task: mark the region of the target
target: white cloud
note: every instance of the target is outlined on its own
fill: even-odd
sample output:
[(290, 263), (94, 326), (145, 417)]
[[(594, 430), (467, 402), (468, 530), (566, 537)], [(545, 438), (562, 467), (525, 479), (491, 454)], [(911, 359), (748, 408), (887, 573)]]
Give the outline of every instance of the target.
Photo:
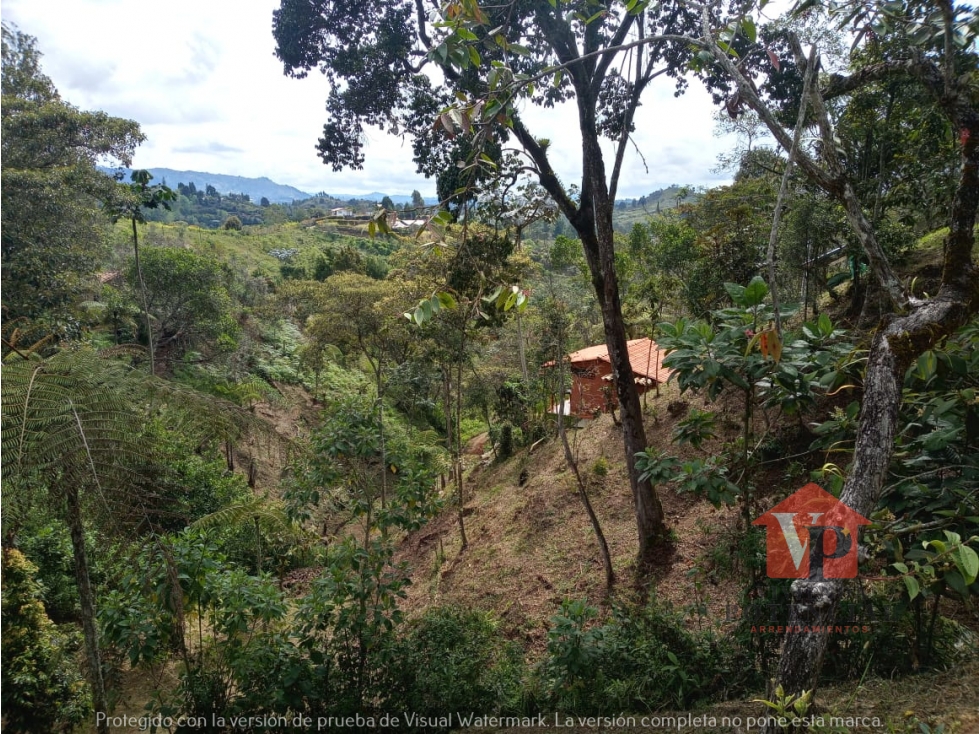
[[(68, 101), (83, 109), (102, 109), (111, 114), (138, 120), (148, 138), (133, 161), (135, 166), (201, 170), (253, 177), (262, 176), (312, 192), (365, 193), (376, 190), (399, 195), (417, 189), (430, 199), (436, 186), (416, 173), (409, 142), (377, 131), (369, 132), (365, 170), (335, 173), (316, 156), (315, 146), (325, 120), (326, 83), (316, 71), (303, 80), (286, 78), (275, 55), (271, 27), (277, 0), (172, 0), (165, 5), (137, 4), (129, 0), (5, 0), (2, 12), (4, 20), (16, 22), (23, 32), (37, 36), (45, 70)], [(714, 137), (711, 100), (694, 81), (684, 96), (674, 99), (671, 80), (661, 79), (645, 98), (637, 117), (634, 141), (642, 157), (631, 147), (625, 159), (618, 197), (637, 197), (673, 183), (712, 184), (720, 179), (712, 171), (717, 154), (731, 145)], [(555, 169), (566, 183), (580, 183), (580, 145), (574, 109), (525, 110), (527, 123), (536, 136), (550, 138)], [(612, 159), (609, 145), (606, 166), (611, 171)]]

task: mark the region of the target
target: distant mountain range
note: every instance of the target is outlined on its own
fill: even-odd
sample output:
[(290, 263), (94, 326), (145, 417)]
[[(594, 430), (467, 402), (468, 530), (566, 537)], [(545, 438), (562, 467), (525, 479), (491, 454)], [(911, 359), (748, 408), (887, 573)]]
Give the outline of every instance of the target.
[[(147, 169), (153, 177), (155, 183), (164, 183), (174, 190), (180, 182), (189, 185), (192, 181), (198, 190), (203, 190), (209, 185), (214, 187), (221, 195), (244, 193), (256, 204), (264, 197), (272, 203), (290, 203), (311, 198), (317, 196), (291, 186), (277, 183), (266, 177), (254, 178), (194, 171), (182, 171), (166, 168), (151, 168)], [(380, 201), (388, 195), (394, 203), (404, 203), (411, 202), (411, 196), (372, 192), (368, 194), (336, 194), (327, 192), (328, 197), (342, 201), (357, 200)], [(124, 180), (128, 181), (132, 169), (123, 169)], [(101, 168), (104, 172), (112, 174), (121, 169)], [(436, 201), (433, 195), (430, 204)]]
[[(324, 195), (307, 193), (292, 186), (277, 183), (266, 177), (255, 178), (194, 171), (183, 171), (166, 168), (149, 168), (155, 183), (165, 183), (175, 190), (178, 183), (189, 184), (193, 182), (198, 191), (212, 185), (221, 195), (244, 193), (248, 195), (253, 203), (258, 204), (263, 197), (274, 203), (287, 204)], [(641, 206), (647, 211), (671, 208), (677, 204), (677, 194), (683, 202), (695, 200), (698, 194), (689, 189), (683, 190), (678, 186), (674, 185), (639, 198), (617, 200), (620, 206)], [(411, 203), (411, 195), (385, 193), (375, 191), (367, 194), (357, 194), (325, 192), (326, 196), (341, 202), (356, 201), (369, 201), (380, 202), (386, 195), (396, 204)], [(423, 191), (423, 197), (428, 205), (437, 203), (437, 197), (430, 193), (426, 196)], [(121, 169), (124, 174), (124, 180), (128, 181), (132, 169)], [(103, 168), (103, 172), (110, 174), (116, 173), (119, 169)]]
[[(295, 200), (309, 199), (313, 195), (291, 186), (279, 184), (266, 177), (253, 178), (193, 171), (182, 171), (166, 168), (151, 168), (147, 169), (153, 177), (155, 183), (164, 183), (175, 190), (179, 182), (189, 185), (192, 181), (197, 189), (204, 190), (209, 184), (221, 194), (242, 193), (247, 194), (256, 205), (264, 196), (272, 203), (290, 203)], [(127, 182), (132, 169), (122, 169)], [(101, 169), (108, 173), (115, 173), (118, 169)]]

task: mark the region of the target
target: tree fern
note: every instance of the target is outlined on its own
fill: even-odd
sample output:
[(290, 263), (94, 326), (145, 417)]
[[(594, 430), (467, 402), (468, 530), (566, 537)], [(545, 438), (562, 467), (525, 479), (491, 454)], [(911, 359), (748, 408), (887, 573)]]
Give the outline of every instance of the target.
[[(85, 348), (61, 351), (46, 359), (14, 349), (10, 351), (21, 358), (4, 360), (2, 387), (0, 445), (6, 460), (2, 465), (5, 500), (13, 498), (15, 508), (24, 504), (16, 494), (46, 486), (49, 492), (63, 496), (73, 549), (83, 629), (96, 711), (105, 711), (106, 700), (95, 619), (95, 608), (84, 541), (83, 501), (87, 498), (104, 508), (106, 516), (119, 523), (147, 520), (152, 512), (162, 510), (147, 467), (152, 464), (153, 447), (142, 442), (146, 420), (165, 411), (177, 423), (179, 430), (207, 437), (236, 437), (250, 429), (263, 429), (263, 424), (254, 415), (232, 404), (133, 370), (127, 363)], [(8, 533), (7, 517), (4, 517), (4, 536)]]
[(262, 497), (254, 496), (246, 501), (228, 506), (198, 519), (190, 527), (198, 529), (207, 529), (233, 526), (244, 520), (251, 519), (259, 522), (269, 527), (291, 535), (297, 538), (301, 538), (306, 534), (299, 522), (290, 519), (281, 502)]

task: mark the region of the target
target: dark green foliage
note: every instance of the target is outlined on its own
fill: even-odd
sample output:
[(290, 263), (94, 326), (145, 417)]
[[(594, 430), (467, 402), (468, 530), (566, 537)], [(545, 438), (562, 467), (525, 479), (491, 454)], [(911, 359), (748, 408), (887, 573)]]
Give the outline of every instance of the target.
[(97, 112), (81, 112), (60, 98), (50, 79), (43, 75), (35, 39), (3, 25), (2, 130), (2, 196), (3, 200), (2, 273), (4, 320), (21, 317), (46, 319), (48, 331), (60, 335), (76, 335), (69, 309), (104, 256), (104, 219), (98, 204), (112, 198), (116, 183), (95, 168), (96, 161), (106, 155), (127, 161), (143, 137), (136, 123)]
[(2, 697), (4, 730), (14, 734), (71, 730), (91, 716), (91, 702), (73, 656), (79, 645), (77, 635), (65, 634), (50, 621), (41, 602), (41, 587), (34, 578), (37, 570), (18, 550), (4, 548), (3, 553), (2, 617)]
[(494, 619), (485, 612), (468, 611), (447, 607), (430, 608), (418, 621), (407, 624), (403, 633), (385, 652), (388, 662), (381, 687), (388, 693), (384, 709), (392, 712), (411, 711), (426, 716), (454, 715), (474, 712), (502, 714), (515, 711), (519, 704), (524, 672), (523, 653), (519, 646), (506, 640)]
[(515, 429), (512, 423), (506, 421), (502, 423), (497, 423), (492, 425), (489, 432), (491, 441), (496, 448), (496, 454), (498, 459), (502, 461), (513, 456), (515, 449), (515, 439), (514, 437)]
[(376, 280), (382, 280), (387, 276), (388, 268), (386, 257), (396, 248), (393, 243), (380, 238), (376, 241), (353, 237), (338, 238), (328, 234), (328, 241), (339, 241), (339, 246), (325, 245), (316, 250), (307, 251), (297, 256), (295, 252), (288, 253), (280, 257), (281, 263), (279, 267), (282, 277), (286, 279), (323, 281), (336, 274), (347, 272), (366, 275)]
[[(215, 260), (183, 248), (151, 247), (144, 250), (141, 257), (143, 278), (146, 285), (148, 310), (155, 320), (154, 337), (159, 347), (169, 346), (179, 356), (184, 350), (200, 344), (206, 339), (220, 350), (231, 350), (236, 343), (239, 328), (233, 316), (233, 304), (228, 289), (231, 284), (232, 276), (228, 268)], [(128, 281), (138, 287), (138, 277), (133, 263), (127, 275)]]
[[(41, 597), (48, 615), (58, 623), (78, 619), (78, 593), (74, 576), (72, 548), (68, 530), (61, 523), (50, 521), (38, 526), (31, 525), (22, 531), (23, 539), (19, 544), (19, 548), (30, 562), (37, 568), (36, 577), (41, 586)], [(95, 554), (96, 538), (92, 532), (85, 537), (90, 559), (98, 560), (99, 556)], [(92, 573), (96, 577), (102, 574)]]
[[(685, 285), (685, 296), (689, 310), (698, 316), (705, 316), (728, 300), (724, 285), (728, 282), (741, 283), (747, 282), (758, 273), (760, 263), (764, 261), (763, 245), (768, 239), (771, 223), (771, 209), (774, 205), (775, 187), (771, 179), (750, 179), (710, 190), (689, 212), (688, 222), (697, 233), (696, 250), (698, 256)], [(673, 247), (682, 247), (686, 239), (680, 238)]]
[(704, 411), (694, 408), (689, 413), (687, 417), (676, 424), (672, 436), (672, 442), (681, 445), (688, 443), (695, 448), (700, 448), (703, 442), (716, 437), (714, 432), (715, 424), (715, 413), (708, 411)]
[(241, 231), (243, 227), (241, 219), (237, 215), (232, 215), (226, 218), (222, 226), (226, 230)]
[(629, 610), (616, 609), (612, 620), (603, 625), (591, 625), (597, 611), (580, 601), (565, 600), (561, 613), (552, 618), (547, 657), (540, 667), (541, 685), (547, 708), (584, 715), (610, 714), (625, 711), (653, 711), (665, 708), (688, 709), (700, 700), (721, 698), (745, 690), (758, 683), (752, 669), (730, 643), (709, 633), (695, 633), (687, 630), (682, 619), (654, 601), (644, 607)]

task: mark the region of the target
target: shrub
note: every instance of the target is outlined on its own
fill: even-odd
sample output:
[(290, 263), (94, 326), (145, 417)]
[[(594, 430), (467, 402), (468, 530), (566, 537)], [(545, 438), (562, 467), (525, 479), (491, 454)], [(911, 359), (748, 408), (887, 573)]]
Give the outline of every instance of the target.
[(90, 716), (91, 703), (86, 686), (71, 656), (78, 646), (77, 636), (63, 635), (46, 614), (40, 599), (41, 587), (35, 579), (37, 568), (16, 549), (6, 549), (3, 553), (2, 618), (2, 699), (4, 731), (14, 734), (72, 728)]
[(514, 454), (515, 446), (515, 434), (516, 430), (510, 421), (492, 425), (490, 431), (490, 437), (496, 448), (497, 458), (502, 461), (510, 457)]
[(752, 683), (753, 669), (733, 645), (709, 632), (691, 632), (685, 628), (682, 618), (654, 601), (644, 607), (630, 610), (616, 609), (612, 620), (604, 625), (588, 626), (598, 612), (580, 601), (565, 601), (560, 614), (552, 618), (547, 657), (539, 670), (542, 694), (550, 708), (582, 715), (673, 708), (687, 709), (708, 697), (715, 699), (744, 690)]
[[(41, 598), (44, 604), (46, 613), (59, 623), (77, 619), (79, 600), (74, 573), (74, 559), (69, 533), (62, 523), (49, 522), (35, 530), (31, 529), (24, 534), (21, 549), (29, 561), (35, 568), (35, 575), (39, 582)], [(90, 537), (86, 537), (86, 545), (94, 545)]]
[(386, 652), (383, 690), (388, 691), (387, 710), (392, 711), (410, 711), (429, 717), (451, 715), (454, 721), (457, 713), (506, 713), (515, 711), (519, 701), (524, 670), (521, 649), (514, 643), (508, 642), (499, 631), (497, 622), (488, 613), (443, 607), (428, 610), (423, 617), (410, 625), (406, 633), (392, 643)]

